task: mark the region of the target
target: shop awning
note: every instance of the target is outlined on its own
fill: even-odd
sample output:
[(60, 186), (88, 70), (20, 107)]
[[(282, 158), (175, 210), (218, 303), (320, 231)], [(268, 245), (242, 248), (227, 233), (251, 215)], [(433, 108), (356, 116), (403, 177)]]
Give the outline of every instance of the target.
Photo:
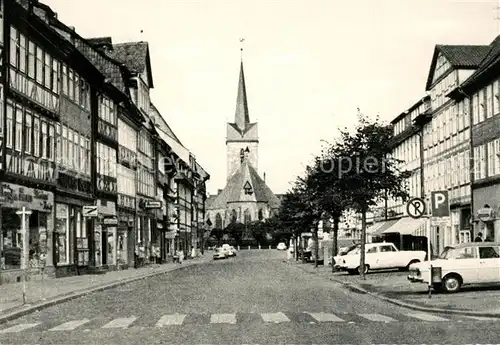
[(187, 164), (190, 162), (189, 157), (190, 154), (188, 149), (187, 149), (175, 140), (161, 130), (157, 128), (157, 131), (161, 139), (167, 143), (172, 149), (175, 154), (182, 160)]
[(425, 227), (425, 219), (421, 218), (420, 219), (416, 219), (409, 217), (405, 217), (398, 220), (395, 224), (388, 228), (383, 231), (384, 234), (391, 233), (398, 233), (402, 235), (412, 235), (423, 227)]
[(372, 237), (377, 236), (381, 236), (385, 231), (385, 230), (390, 228), (398, 222), (398, 220), (386, 220), (388, 221), (383, 221), (376, 224), (380, 224), (373, 232), (369, 232), (369, 233)]
[(372, 234), (377, 232), (377, 231), (384, 223), (382, 220), (381, 222), (377, 222), (369, 227), (367, 229), (367, 234)]

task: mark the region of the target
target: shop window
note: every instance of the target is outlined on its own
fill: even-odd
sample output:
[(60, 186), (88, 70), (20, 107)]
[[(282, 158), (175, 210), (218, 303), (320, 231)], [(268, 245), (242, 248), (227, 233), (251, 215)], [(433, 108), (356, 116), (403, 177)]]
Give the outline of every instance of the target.
[(76, 213), (76, 231), (77, 253), (78, 265), (82, 266), (83, 265), (87, 265), (89, 261), (89, 251), (87, 233), (87, 218), (83, 217), (81, 212), (79, 209)]
[(117, 264), (126, 264), (128, 263), (127, 250), (127, 232), (128, 231), (124, 230), (118, 232), (117, 241)]
[(21, 265), (22, 245), (20, 236), (21, 220), (19, 216), (15, 213), (17, 209), (5, 208), (0, 209), (2, 213), (2, 225), (1, 229), (2, 233), (1, 263), (1, 269), (19, 269)]
[(46, 255), (47, 251), (47, 218), (49, 214), (37, 211), (33, 211), (29, 219), (29, 261), (30, 259), (29, 267), (43, 267), (45, 264)]
[(116, 249), (116, 235), (115, 237), (116, 231), (116, 227), (111, 227), (107, 228), (107, 240), (106, 238), (107, 246), (107, 259), (106, 263), (109, 265), (115, 265), (116, 263), (115, 251)]
[(56, 216), (55, 239), (55, 244), (56, 260), (57, 264), (68, 264), (69, 262), (69, 209), (67, 204), (56, 204)]

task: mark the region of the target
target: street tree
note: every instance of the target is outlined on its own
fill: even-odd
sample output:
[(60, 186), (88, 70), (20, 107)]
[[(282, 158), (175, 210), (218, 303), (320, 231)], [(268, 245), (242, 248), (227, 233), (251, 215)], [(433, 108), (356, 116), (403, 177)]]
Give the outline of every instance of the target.
[(341, 130), (340, 139), (330, 147), (329, 157), (335, 164), (332, 170), (337, 176), (336, 190), (346, 206), (358, 211), (361, 215), (362, 228), (361, 235), (361, 254), (359, 270), (362, 279), (365, 279), (366, 268), (365, 263), (366, 224), (366, 215), (370, 207), (376, 206), (379, 202), (388, 197), (405, 201), (409, 196), (407, 189), (406, 180), (409, 176), (406, 171), (401, 171), (399, 167), (402, 162), (391, 156), (391, 147), (387, 145), (392, 137), (392, 128), (380, 122), (378, 118), (372, 120), (359, 114), (359, 122), (354, 131)]
[(266, 225), (264, 220), (258, 220), (247, 224), (247, 226), (251, 235), (259, 245), (261, 245), (265, 242), (267, 233), (268, 233), (268, 229)]
[(343, 198), (342, 193), (339, 189), (339, 181), (338, 174), (334, 173), (337, 159), (324, 151), (315, 161), (315, 167), (310, 177), (311, 183), (310, 185), (314, 190), (313, 194), (315, 195), (317, 206), (321, 214), (324, 221), (328, 221), (333, 220), (333, 225), (331, 230), (332, 236), (332, 273), (334, 269), (333, 258), (337, 255), (338, 249), (338, 226), (342, 215), (347, 206), (346, 202)]
[(303, 177), (299, 177), (296, 183), (296, 190), (299, 194), (299, 199), (303, 206), (300, 214), (303, 224), (306, 229), (312, 229), (313, 239), (314, 241), (315, 267), (318, 267), (318, 251), (319, 245), (317, 229), (319, 221), (320, 221), (324, 213), (320, 206), (321, 194), (321, 189), (317, 187), (317, 166), (316, 161), (314, 165), (306, 167), (305, 176)]
[[(305, 171), (305, 175), (297, 177), (291, 189), (284, 196), (278, 215), (280, 222), (290, 229), (294, 235), (295, 243), (299, 241), (301, 233), (314, 227), (317, 223), (320, 217), (320, 212), (318, 208), (316, 196), (313, 194), (317, 191), (312, 185), (313, 182), (312, 175), (314, 171), (314, 166), (308, 166)], [(298, 247), (295, 251), (296, 255), (296, 259), (298, 259)]]
[(223, 236), (225, 233), (224, 229), (218, 228), (216, 227), (212, 229), (210, 233), (210, 236), (216, 238), (217, 242), (217, 245), (220, 245), (220, 241), (222, 240)]
[(300, 217), (301, 211), (302, 213), (303, 205), (300, 200), (300, 194), (293, 190), (294, 189), (287, 191), (282, 200), (278, 214), (278, 218), (282, 228), (286, 231), (290, 232), (294, 239), (295, 248), (294, 249), (295, 259), (298, 260), (298, 240), (300, 237), (301, 230), (303, 229), (303, 221)]
[(237, 222), (231, 222), (225, 229), (225, 233), (226, 233), (232, 237), (235, 241), (237, 246), (241, 244), (241, 240), (245, 231), (245, 225), (241, 223)]

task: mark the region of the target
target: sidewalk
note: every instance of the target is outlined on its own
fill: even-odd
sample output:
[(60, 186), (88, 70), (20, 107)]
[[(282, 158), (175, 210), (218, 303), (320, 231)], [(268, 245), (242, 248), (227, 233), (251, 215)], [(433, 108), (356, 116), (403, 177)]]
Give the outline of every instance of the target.
[(369, 294), (395, 304), (402, 306), (420, 310), (475, 315), (500, 317), (500, 285), (485, 287), (464, 287), (462, 291), (453, 294), (439, 293), (433, 293), (429, 299), (427, 285), (420, 283), (412, 283), (406, 279), (408, 272), (401, 272), (396, 270), (390, 271), (369, 272), (363, 281), (359, 275), (352, 276), (342, 272), (331, 273), (331, 266), (319, 266), (315, 269), (314, 264), (305, 264), (293, 262), (291, 264), (306, 272), (325, 277), (342, 284), (348, 288), (359, 293)]
[(0, 323), (23, 315), (39, 309), (59, 303), (93, 292), (100, 291), (152, 276), (157, 275), (201, 263), (211, 261), (212, 256), (206, 253), (202, 257), (186, 260), (182, 264), (174, 263), (169, 263), (160, 265), (156, 264), (136, 269), (132, 268), (126, 270), (112, 271), (102, 274), (74, 276), (61, 278), (30, 281), (26, 282), (26, 293), (25, 297), (26, 303), (23, 304), (23, 283), (13, 283), (0, 286)]

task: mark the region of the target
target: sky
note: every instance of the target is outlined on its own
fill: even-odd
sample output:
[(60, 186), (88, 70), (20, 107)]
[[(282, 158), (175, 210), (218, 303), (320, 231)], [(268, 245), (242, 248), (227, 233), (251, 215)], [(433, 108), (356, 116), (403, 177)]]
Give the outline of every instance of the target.
[(435, 44), (489, 44), (499, 32), (497, 16), (498, 1), (428, 0), (268, 0), (176, 0), (40, 0), (58, 13), (58, 18), (85, 38), (111, 36), (114, 42), (149, 41), (154, 85), (152, 100), (181, 141), (195, 156), (197, 160), (211, 176), (207, 187), (211, 194), (224, 187), (226, 180), (226, 122), (234, 122), (240, 61), (240, 39), (245, 37), (243, 55), (250, 120), (259, 122), (259, 174), (266, 173), (266, 182), (275, 193), (285, 193), (325, 144), (322, 140), (330, 142), (337, 136), (338, 128), (351, 127), (356, 123), (357, 107), (364, 114), (390, 121), (425, 95), (425, 85)]

